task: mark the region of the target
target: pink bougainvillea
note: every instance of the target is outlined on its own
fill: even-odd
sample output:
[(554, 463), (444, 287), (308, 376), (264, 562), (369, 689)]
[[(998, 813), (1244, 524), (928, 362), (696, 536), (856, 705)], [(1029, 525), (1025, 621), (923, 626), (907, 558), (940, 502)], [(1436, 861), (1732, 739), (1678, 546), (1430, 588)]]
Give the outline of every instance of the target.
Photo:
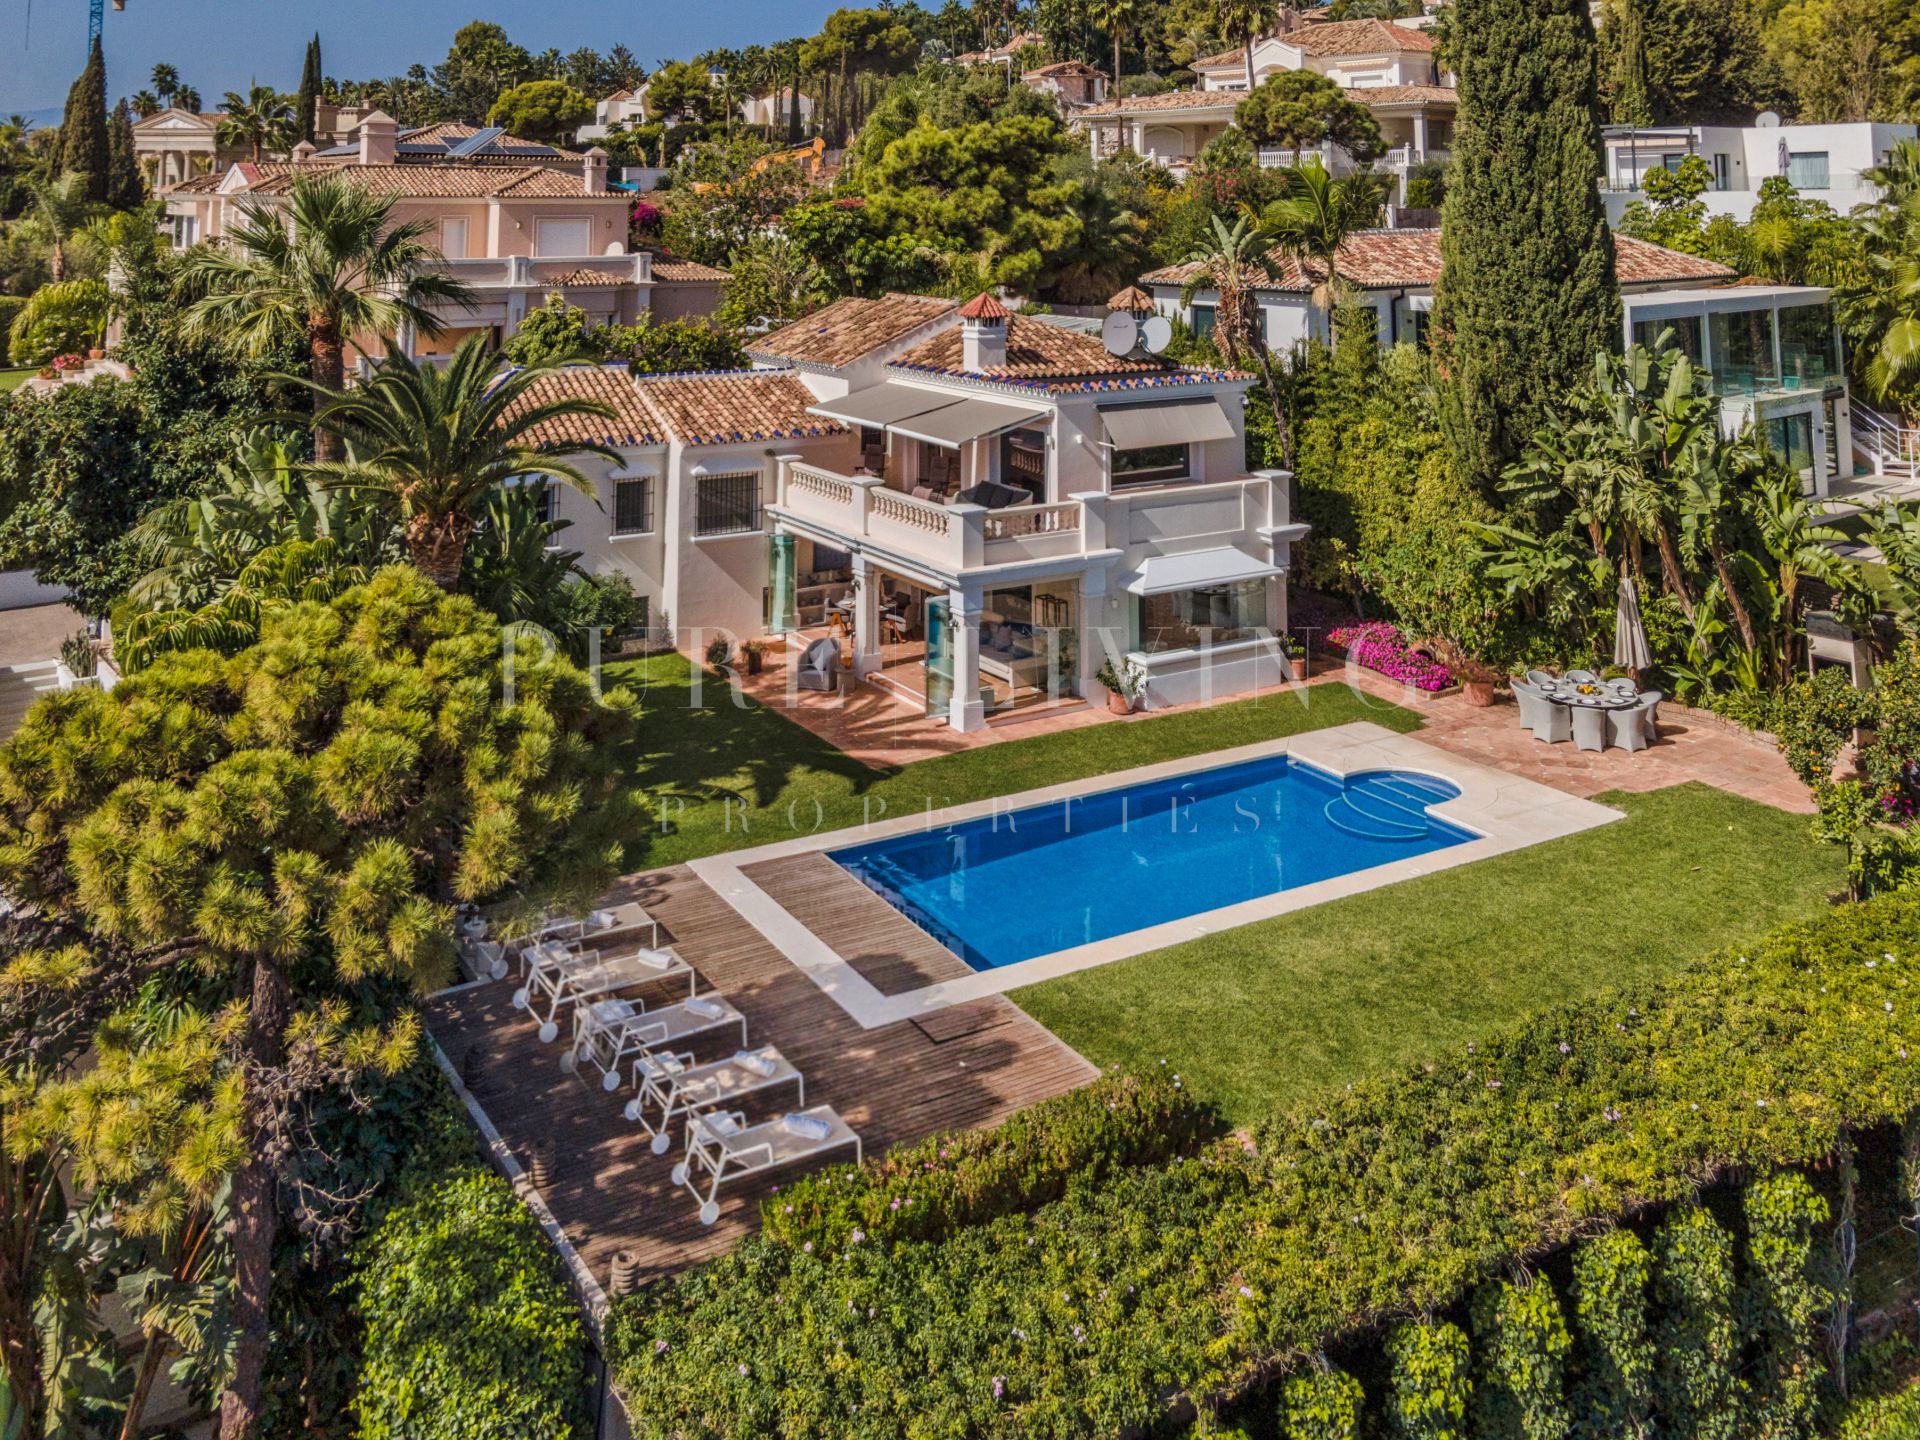
[(1333, 644), (1344, 648), (1350, 660), (1387, 677), (1426, 691), (1439, 691), (1449, 687), (1454, 681), (1446, 667), (1425, 652), (1412, 648), (1401, 631), (1389, 622), (1373, 621), (1340, 627), (1330, 631), (1328, 637)]

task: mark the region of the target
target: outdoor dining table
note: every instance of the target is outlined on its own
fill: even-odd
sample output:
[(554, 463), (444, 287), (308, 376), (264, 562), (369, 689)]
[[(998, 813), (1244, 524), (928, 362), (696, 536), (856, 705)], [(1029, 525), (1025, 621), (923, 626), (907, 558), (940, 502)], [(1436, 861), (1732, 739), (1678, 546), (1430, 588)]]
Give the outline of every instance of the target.
[(1556, 703), (1593, 709), (1608, 710), (1633, 708), (1641, 701), (1637, 691), (1626, 693), (1615, 691), (1604, 685), (1596, 687), (1594, 693), (1584, 694), (1571, 684), (1541, 688), (1545, 697)]

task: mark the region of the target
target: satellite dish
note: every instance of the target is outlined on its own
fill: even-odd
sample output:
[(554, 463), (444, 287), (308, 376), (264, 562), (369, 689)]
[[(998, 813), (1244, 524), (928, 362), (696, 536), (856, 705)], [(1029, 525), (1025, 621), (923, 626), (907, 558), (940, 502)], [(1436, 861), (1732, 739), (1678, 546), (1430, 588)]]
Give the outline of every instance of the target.
[(1756, 117), (1755, 124), (1757, 128), (1778, 128), (1781, 123), (1781, 117), (1778, 112), (1767, 110), (1762, 112)]
[(1163, 315), (1155, 314), (1145, 319), (1141, 327), (1141, 339), (1149, 353), (1160, 354), (1168, 347), (1173, 337), (1173, 329), (1170, 321)]
[(1122, 311), (1116, 311), (1107, 316), (1102, 327), (1102, 337), (1105, 348), (1111, 355), (1124, 356), (1129, 354), (1135, 349), (1140, 337), (1139, 323), (1132, 314)]

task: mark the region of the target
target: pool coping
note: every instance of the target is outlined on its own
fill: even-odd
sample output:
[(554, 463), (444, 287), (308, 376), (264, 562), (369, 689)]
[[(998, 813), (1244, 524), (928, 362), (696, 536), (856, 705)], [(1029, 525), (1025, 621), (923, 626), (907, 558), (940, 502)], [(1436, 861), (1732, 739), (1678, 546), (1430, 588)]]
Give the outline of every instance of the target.
[[(807, 835), (688, 862), (691, 870), (863, 1028), (875, 1028), (1338, 899), (1589, 830), (1622, 818), (1621, 812), (1450, 753), (1364, 720), (1284, 738), (1216, 751), (966, 804), (926, 810), (829, 833)], [(1448, 847), (991, 969), (888, 996), (745, 875), (746, 867), (799, 854), (829, 851), (1059, 802), (1104, 791), (1285, 754), (1343, 780), (1368, 770), (1399, 769), (1447, 781), (1460, 789), (1459, 797), (1428, 807), (1430, 813), (1478, 836)]]

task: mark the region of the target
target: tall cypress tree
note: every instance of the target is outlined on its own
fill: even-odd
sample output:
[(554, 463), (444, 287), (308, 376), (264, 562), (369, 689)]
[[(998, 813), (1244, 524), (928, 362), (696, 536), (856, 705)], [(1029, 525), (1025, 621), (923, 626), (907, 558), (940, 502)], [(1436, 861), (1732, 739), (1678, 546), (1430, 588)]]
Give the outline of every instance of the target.
[(1621, 312), (1614, 253), (1598, 183), (1602, 170), (1598, 127), (1596, 42), (1586, 0), (1452, 0), (1448, 38), (1458, 81), (1458, 117), (1443, 207), (1442, 266), (1434, 312), (1435, 349), (1446, 378), (1447, 429), (1463, 476), (1488, 493), (1545, 406), (1559, 398), (1592, 364), (1596, 352), (1620, 347)]
[(145, 186), (134, 150), (133, 117), (129, 101), (123, 97), (118, 103), (111, 118), (108, 131), (109, 151), (106, 203), (117, 210), (133, 209), (145, 200)]
[(59, 169), (61, 173), (84, 172), (89, 176), (88, 195), (94, 202), (102, 202), (107, 198), (110, 154), (104, 61), (99, 37), (95, 38), (85, 67), (72, 86), (66, 104), (60, 136)]
[(295, 117), (300, 140), (316, 143), (317, 109), (322, 83), (320, 39), (316, 33), (310, 41), (306, 51), (303, 69), (295, 101)]

